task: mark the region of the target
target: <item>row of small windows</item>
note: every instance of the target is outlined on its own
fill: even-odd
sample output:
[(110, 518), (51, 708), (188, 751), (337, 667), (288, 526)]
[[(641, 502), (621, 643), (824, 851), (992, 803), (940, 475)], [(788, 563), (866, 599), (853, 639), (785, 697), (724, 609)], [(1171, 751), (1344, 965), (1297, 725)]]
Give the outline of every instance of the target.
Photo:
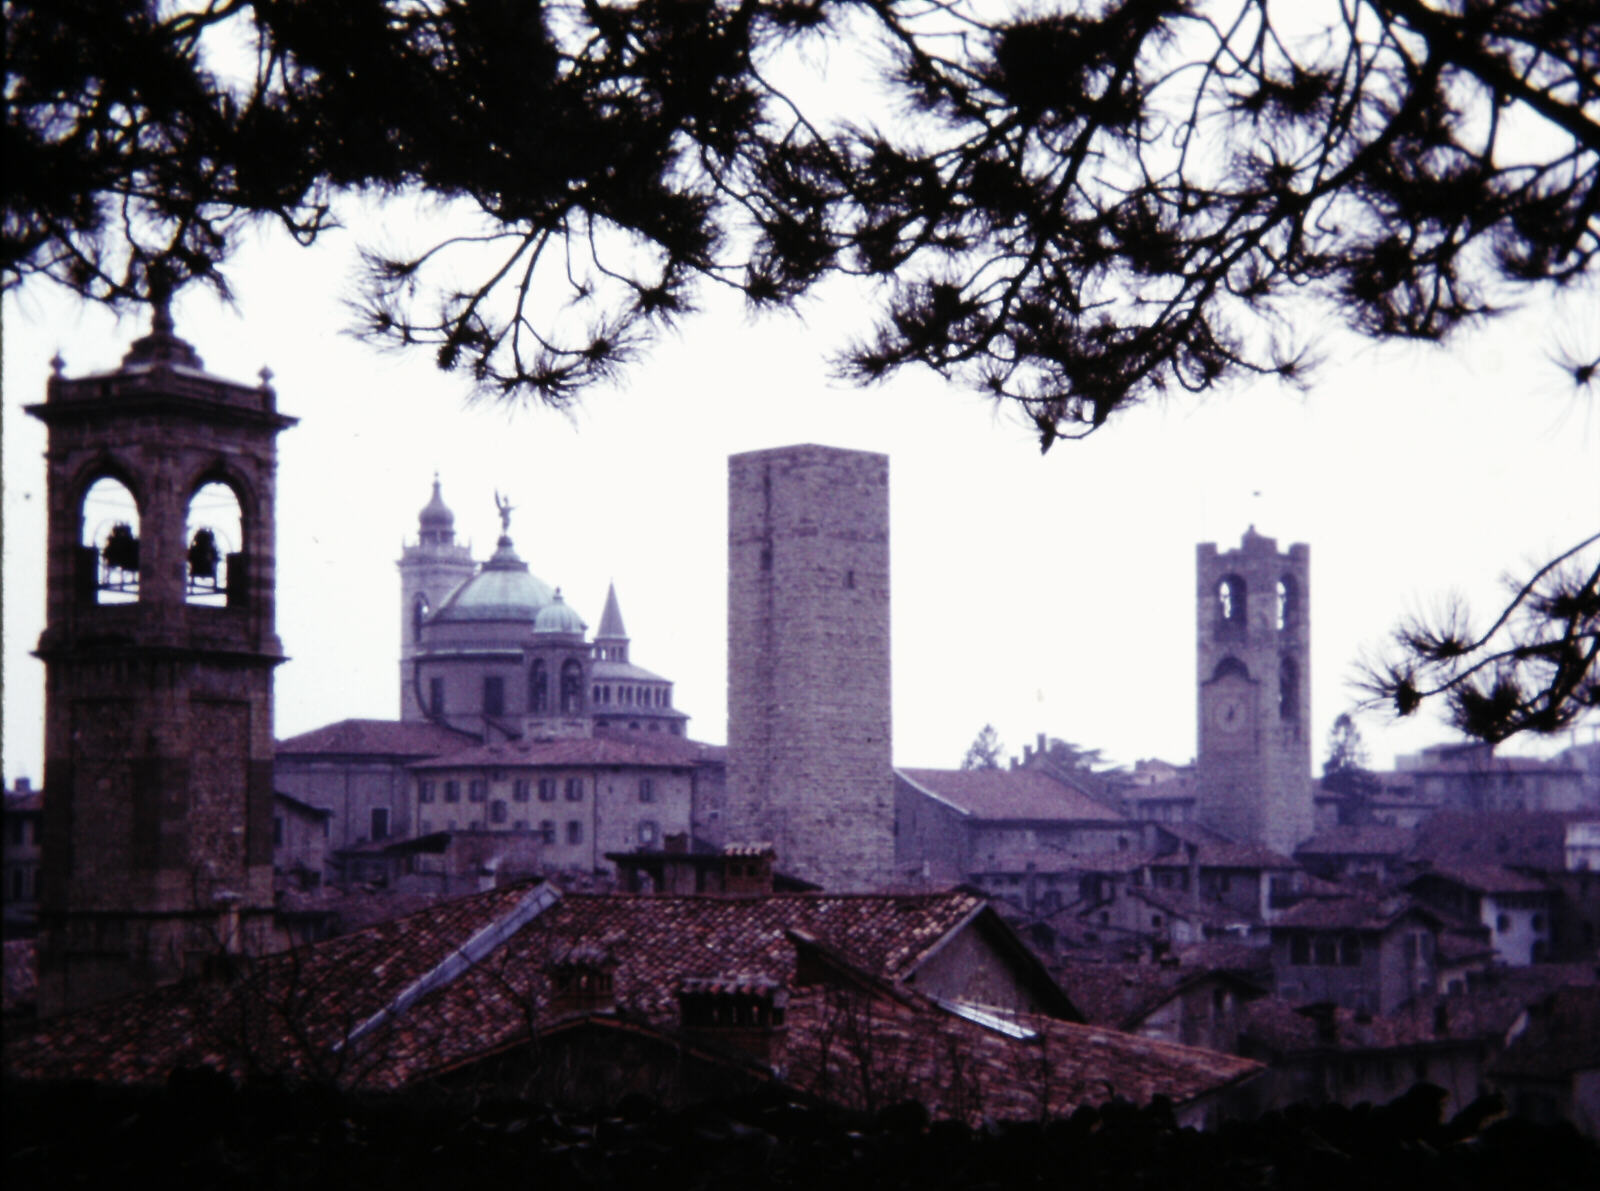
[[(191, 603), (214, 606), (239, 605), (245, 598), (244, 536), (241, 504), (232, 487), (219, 481), (203, 483), (190, 498), (185, 521), (185, 599)], [(111, 477), (101, 477), (87, 489), (80, 510), (80, 547), (93, 558), (86, 563), (80, 582), (84, 601), (104, 604), (136, 602), (139, 598), (141, 561), (140, 517), (136, 501), (125, 485)]]
[[(1242, 634), (1248, 622), (1248, 609), (1249, 599), (1248, 586), (1244, 578), (1236, 574), (1229, 574), (1219, 581), (1216, 593), (1218, 623), (1226, 630)], [(1294, 577), (1286, 574), (1277, 582), (1275, 626), (1280, 631), (1296, 626), (1301, 618), (1300, 593)]]
[[(540, 802), (556, 802), (559, 787), (567, 802), (582, 802), (584, 795), (584, 779), (571, 776), (561, 784), (557, 778), (537, 778), (537, 797)], [(461, 801), (462, 783), (451, 778), (438, 783), (433, 780), (419, 781), (418, 796), (420, 803), (432, 803), (440, 794), (444, 803), (457, 803)], [(489, 785), (486, 780), (472, 779), (466, 783), (468, 802), (485, 802)], [(524, 803), (529, 802), (533, 784), (529, 779), (518, 779), (513, 782), (512, 792), (513, 802)], [(653, 789), (647, 797), (646, 790), (651, 786), (648, 778), (641, 781), (640, 801), (650, 801), (653, 797)]]
[[(591, 693), (595, 705), (611, 705), (614, 693), (617, 703), (623, 706), (670, 708), (670, 690), (664, 686), (619, 686), (614, 688), (609, 684), (595, 684)], [(576, 659), (568, 659), (561, 668), (560, 711), (566, 713), (582, 711), (582, 667)], [(529, 670), (528, 709), (532, 715), (549, 711), (549, 686), (545, 662), (535, 659)], [(506, 714), (506, 692), (504, 676), (490, 675), (482, 679), (482, 713), (487, 716), (502, 716)], [(429, 709), (431, 714), (442, 717), (445, 713), (445, 680), (434, 676), (429, 683)]]
[(591, 698), (595, 705), (612, 705), (614, 694), (616, 704), (622, 706), (634, 706), (664, 708), (670, 706), (669, 689), (663, 686), (638, 686), (597, 684), (592, 687)]
[(1290, 963), (1294, 965), (1345, 966), (1360, 966), (1362, 959), (1362, 944), (1359, 935), (1349, 934), (1337, 938), (1321, 934), (1314, 939), (1303, 933), (1296, 933), (1290, 936)]

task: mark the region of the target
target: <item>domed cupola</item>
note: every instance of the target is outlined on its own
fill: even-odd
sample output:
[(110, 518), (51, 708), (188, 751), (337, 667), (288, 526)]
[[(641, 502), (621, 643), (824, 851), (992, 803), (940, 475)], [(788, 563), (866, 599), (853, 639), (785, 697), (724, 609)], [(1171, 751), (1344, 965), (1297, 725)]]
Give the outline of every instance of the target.
[(475, 575), (454, 592), (431, 620), (433, 624), (469, 621), (514, 621), (532, 625), (540, 610), (553, 600), (552, 590), (545, 582), (530, 573), (526, 563), (517, 555), (508, 531), (511, 505), (497, 498), (502, 524), (502, 533), (498, 540), (496, 550)]
[(431, 499), (419, 513), (419, 541), (425, 544), (450, 545), (454, 541), (454, 514), (443, 501), (439, 477), (435, 472)]
[(540, 610), (534, 622), (534, 633), (539, 634), (574, 634), (582, 637), (587, 627), (577, 612), (570, 606), (565, 603), (559, 588), (553, 594), (552, 601)]

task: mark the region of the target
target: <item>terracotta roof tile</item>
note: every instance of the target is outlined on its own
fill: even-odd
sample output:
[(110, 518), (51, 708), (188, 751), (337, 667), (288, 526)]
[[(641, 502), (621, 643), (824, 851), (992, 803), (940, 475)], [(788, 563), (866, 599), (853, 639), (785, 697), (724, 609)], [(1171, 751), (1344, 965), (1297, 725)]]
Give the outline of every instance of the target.
[(1408, 914), (1416, 913), (1442, 923), (1437, 913), (1404, 896), (1382, 897), (1361, 893), (1338, 896), (1307, 898), (1289, 909), (1273, 924), (1274, 930), (1285, 928), (1381, 930)]
[(279, 755), (373, 755), (403, 757), (427, 757), (460, 751), (477, 744), (477, 738), (466, 733), (444, 728), (429, 722), (346, 719), (277, 742), (276, 751)]
[(1451, 882), (1477, 892), (1490, 893), (1550, 893), (1549, 888), (1542, 881), (1513, 871), (1502, 865), (1486, 863), (1475, 864), (1440, 861), (1417, 876), (1407, 887), (1426, 881), (1430, 878)]
[(1410, 850), (1415, 838), (1415, 832), (1407, 828), (1383, 826), (1335, 826), (1319, 832), (1296, 849), (1296, 855), (1342, 855), (1402, 857)]
[(1027, 819), (1036, 820), (1124, 822), (1124, 816), (1078, 790), (1033, 769), (982, 770), (897, 769), (898, 775), (965, 813), (981, 819)]
[(1554, 870), (1565, 869), (1565, 836), (1567, 823), (1587, 819), (1600, 820), (1600, 813), (1511, 812), (1489, 813), (1439, 812), (1418, 826), (1413, 857), (1439, 862), (1503, 864)]

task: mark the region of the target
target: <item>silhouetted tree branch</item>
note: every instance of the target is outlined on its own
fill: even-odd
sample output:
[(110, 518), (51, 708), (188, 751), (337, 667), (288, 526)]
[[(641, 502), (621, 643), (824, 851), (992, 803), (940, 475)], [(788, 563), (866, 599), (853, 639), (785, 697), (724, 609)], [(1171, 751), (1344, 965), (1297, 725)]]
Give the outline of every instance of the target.
[(1360, 685), (1369, 694), (1368, 706), (1387, 706), (1400, 716), (1412, 714), (1427, 698), (1443, 696), (1454, 725), (1469, 737), (1494, 742), (1523, 731), (1549, 733), (1561, 730), (1587, 711), (1600, 706), (1600, 537), (1597, 533), (1547, 563), (1525, 582), (1508, 578), (1509, 600), (1487, 631), (1475, 632), (1467, 609), (1457, 601), (1433, 618), (1414, 617), (1396, 630), (1393, 658), (1366, 665)]
[[(1047, 449), (1161, 393), (1199, 393), (1248, 375), (1304, 383), (1316, 353), (1294, 326), (1319, 304), (1370, 338), (1439, 340), (1534, 293), (1588, 278), (1600, 247), (1600, 3), (1595, 0), (1103, 0), (1015, 7), (986, 0), (389, 0), (206, 0), (184, 7), (105, 0), (7, 0), (5, 173), (0, 269), (6, 287), (43, 277), (115, 307), (191, 282), (227, 294), (226, 265), (247, 223), (272, 219), (305, 244), (333, 225), (342, 196), (443, 200), (432, 244), (364, 252), (357, 329), (374, 343), (425, 348), (484, 395), (562, 405), (622, 371), (659, 331), (691, 313), (705, 283), (729, 285), (757, 307), (789, 307), (832, 275), (876, 283), (877, 325), (837, 359), (843, 376), (868, 383), (917, 363), (1022, 413)], [(1571, 666), (1593, 654), (1534, 634), (1469, 673), (1438, 673), (1424, 632), (1392, 679), (1396, 705), (1448, 691), (1459, 723), (1486, 737), (1563, 722), (1565, 700), (1593, 689)], [(845, 61), (885, 119), (837, 117), (838, 95), (814, 64)], [(1576, 386), (1593, 387), (1600, 351), (1590, 339), (1550, 355)]]

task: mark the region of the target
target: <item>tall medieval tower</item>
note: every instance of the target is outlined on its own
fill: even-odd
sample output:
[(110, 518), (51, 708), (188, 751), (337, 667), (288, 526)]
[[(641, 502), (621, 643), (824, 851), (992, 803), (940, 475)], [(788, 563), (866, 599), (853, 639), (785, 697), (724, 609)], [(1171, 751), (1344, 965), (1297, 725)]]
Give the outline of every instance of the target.
[(1239, 548), (1221, 553), (1213, 542), (1197, 547), (1198, 734), (1197, 809), (1200, 822), (1236, 839), (1265, 845), (1286, 855), (1312, 834), (1314, 824), (1310, 742), (1309, 547), (1298, 542), (1281, 554), (1275, 542), (1249, 528)]
[(729, 461), (728, 839), (773, 842), (781, 869), (835, 892), (882, 889), (892, 878), (894, 821), (891, 722), (888, 458), (878, 454), (805, 445), (735, 455)]
[(137, 341), (114, 372), (68, 379), (58, 359), (45, 402), (28, 408), (49, 427), (47, 621), (36, 652), (46, 665), (45, 790), (39, 956), (39, 1009), (48, 1014), (170, 981), (224, 953), (267, 949), (273, 940), (273, 672), (284, 656), (274, 628), (274, 499), (277, 434), (295, 421), (278, 413), (266, 369), (258, 386), (238, 384), (207, 374), (192, 347), (176, 336), (165, 306), (157, 309), (151, 334)]
[(427, 718), (420, 700), (425, 697), (418, 689), (415, 659), (421, 643), (425, 619), (442, 605), (447, 597), (476, 572), (468, 547), (455, 542), (454, 515), (442, 498), (439, 478), (435, 474), (431, 499), (419, 514), (417, 541), (405, 544), (398, 564), (401, 582), (400, 719), (421, 720)]

